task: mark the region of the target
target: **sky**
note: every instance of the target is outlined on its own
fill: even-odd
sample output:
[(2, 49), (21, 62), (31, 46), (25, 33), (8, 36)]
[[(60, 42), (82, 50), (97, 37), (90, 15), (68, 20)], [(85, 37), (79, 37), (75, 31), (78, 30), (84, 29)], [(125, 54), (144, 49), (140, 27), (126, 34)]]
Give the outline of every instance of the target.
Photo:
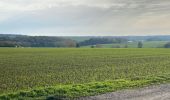
[(0, 0), (0, 34), (17, 34), (34, 35), (55, 36), (111, 36), (134, 35), (170, 35), (170, 0)]

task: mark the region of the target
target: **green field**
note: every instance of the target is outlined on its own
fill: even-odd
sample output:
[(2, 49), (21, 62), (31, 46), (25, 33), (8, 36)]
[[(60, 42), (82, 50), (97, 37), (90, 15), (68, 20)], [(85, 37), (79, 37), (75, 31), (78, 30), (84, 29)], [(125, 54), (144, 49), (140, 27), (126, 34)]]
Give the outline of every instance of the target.
[[(88, 48), (72, 49), (40, 48), (0, 48), (0, 95), (5, 95), (0, 98), (8, 98), (4, 96), (15, 97), (17, 95), (29, 97), (34, 97), (55, 95), (58, 93), (60, 93), (56, 95), (61, 95), (60, 92), (55, 92), (61, 89), (68, 90), (61, 93), (67, 96), (74, 97), (79, 96), (92, 95), (129, 87), (136, 87), (149, 84), (156, 82), (168, 82), (170, 79), (170, 49), (128, 49), (92, 49)], [(49, 92), (51, 88), (46, 88), (53, 86), (53, 92)], [(12, 92), (12, 95), (7, 95)], [(28, 91), (26, 92), (19, 92), (21, 91)], [(79, 85), (73, 85), (77, 83)]]

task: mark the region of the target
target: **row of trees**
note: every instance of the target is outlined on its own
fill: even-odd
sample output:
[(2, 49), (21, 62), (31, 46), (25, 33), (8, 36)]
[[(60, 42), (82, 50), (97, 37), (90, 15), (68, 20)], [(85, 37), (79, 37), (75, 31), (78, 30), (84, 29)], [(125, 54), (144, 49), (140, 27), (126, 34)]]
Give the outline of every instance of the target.
[(82, 46), (93, 45), (101, 44), (105, 44), (118, 43), (125, 43), (129, 40), (122, 38), (92, 38), (88, 40), (85, 40), (85, 41), (78, 43)]
[(70, 39), (67, 39), (59, 37), (55, 37), (39, 36), (18, 36), (14, 37), (0, 37), (0, 47), (76, 47), (77, 43), (76, 45), (76, 42)]
[(169, 42), (165, 44), (164, 47), (166, 48), (170, 48), (170, 42)]
[[(86, 40), (82, 42), (78, 43), (70, 39), (67, 39), (59, 37), (54, 37), (38, 36), (17, 36), (15, 37), (0, 37), (0, 47), (75, 47), (79, 48), (81, 46), (88, 45), (92, 45), (92, 48), (96, 47), (100, 48), (101, 46), (100, 44), (118, 43), (123, 43), (127, 43), (127, 40), (126, 39), (118, 38), (92, 38), (88, 40)], [(143, 45), (142, 42), (139, 42), (138, 44), (138, 48), (142, 48)], [(113, 46), (113, 48), (120, 48), (120, 46), (116, 45), (118, 46)], [(128, 48), (128, 45), (126, 44), (125, 47), (126, 48)]]
[[(99, 44), (112, 44), (116, 43), (117, 44), (122, 43), (120, 44), (125, 44), (124, 48), (128, 48), (128, 44), (127, 46), (128, 40), (124, 38), (118, 38), (114, 37), (114, 38), (105, 37), (91, 38), (82, 42), (79, 42), (79, 43), (73, 40), (65, 38), (60, 37), (56, 37), (40, 36), (34, 36), (16, 35), (0, 35), (0, 47), (75, 47), (79, 48), (80, 46), (84, 46), (91, 45), (92, 48), (96, 47), (99, 48), (103, 47)], [(143, 48), (143, 44), (142, 41), (139, 41), (137, 45), (138, 48)], [(170, 48), (170, 42), (168, 42), (162, 47), (166, 48)], [(120, 46), (118, 45), (113, 45), (112, 49), (113, 48), (120, 48)]]

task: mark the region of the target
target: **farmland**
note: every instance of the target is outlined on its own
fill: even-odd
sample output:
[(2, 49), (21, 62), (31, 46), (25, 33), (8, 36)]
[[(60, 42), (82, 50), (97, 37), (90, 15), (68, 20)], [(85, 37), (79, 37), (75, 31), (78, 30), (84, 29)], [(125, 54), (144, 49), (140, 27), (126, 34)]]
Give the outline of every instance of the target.
[[(131, 48), (125, 49), (98, 49), (82, 48), (76, 49), (72, 48), (68, 49), (46, 48), (0, 48), (0, 94), (4, 94), (13, 93), (17, 91), (30, 91), (39, 87), (43, 88), (47, 87), (64, 85), (69, 88), (71, 84), (72, 85), (77, 84), (82, 84), (85, 88), (85, 84), (89, 85), (88, 82), (94, 85), (95, 81), (105, 85), (106, 86), (112, 83), (118, 84), (116, 80), (122, 80), (119, 82), (125, 85), (119, 88), (125, 88), (126, 86), (147, 84), (154, 83), (155, 77), (160, 76), (165, 77), (155, 81), (169, 81), (170, 69), (170, 49), (129, 49)], [(150, 79), (154, 78), (154, 80), (148, 82), (144, 79), (146, 78)], [(127, 80), (134, 80), (137, 79), (137, 81), (132, 82)], [(105, 81), (107, 83), (101, 83)], [(105, 90), (108, 91), (113, 91), (111, 90)], [(104, 90), (100, 93), (105, 92)]]

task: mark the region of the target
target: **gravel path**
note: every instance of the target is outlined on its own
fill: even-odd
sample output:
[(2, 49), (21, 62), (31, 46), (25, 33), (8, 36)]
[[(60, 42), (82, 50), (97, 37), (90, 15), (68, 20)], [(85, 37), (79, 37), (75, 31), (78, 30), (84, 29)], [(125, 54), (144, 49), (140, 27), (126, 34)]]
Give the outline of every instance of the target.
[(170, 100), (170, 84), (162, 84), (164, 85), (152, 86), (139, 89), (130, 90), (126, 90), (115, 92), (105, 94), (101, 95), (87, 97), (83, 97), (77, 100)]

